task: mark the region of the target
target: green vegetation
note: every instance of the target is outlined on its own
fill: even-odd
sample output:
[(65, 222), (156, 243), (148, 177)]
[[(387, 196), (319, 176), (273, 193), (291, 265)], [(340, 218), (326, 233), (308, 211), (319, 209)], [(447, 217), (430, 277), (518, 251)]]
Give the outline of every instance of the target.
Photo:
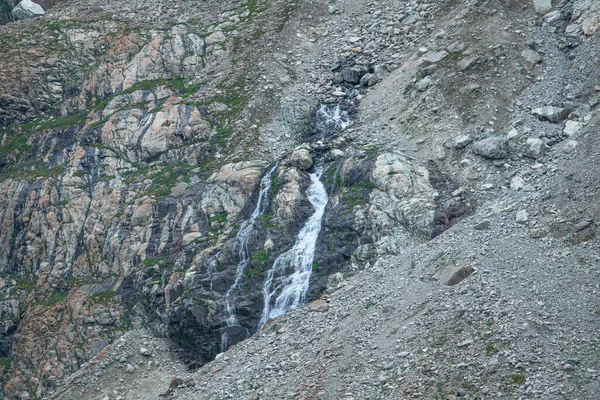
[(486, 355), (489, 356), (496, 354), (499, 352), (499, 348), (498, 350), (494, 345), (495, 344), (491, 342), (486, 345)]
[(41, 302), (44, 305), (50, 307), (60, 303), (65, 302), (68, 296), (68, 292), (62, 292), (55, 290), (49, 297)]
[(3, 358), (0, 358), (0, 368), (6, 369), (10, 368), (12, 363), (12, 359), (7, 357)]
[(60, 207), (65, 206), (69, 204), (69, 200), (64, 200), (53, 203), (52, 202), (52, 206), (56, 207)]
[(143, 265), (148, 267), (160, 264), (164, 264), (167, 262), (168, 256), (169, 255), (164, 255), (156, 257), (143, 260)]
[(10, 13), (12, 12), (12, 8), (9, 3), (5, 0), (0, 0), (0, 13)]
[(113, 300), (113, 299), (117, 294), (116, 292), (112, 291), (107, 291), (105, 292), (97, 293), (95, 294), (90, 298), (93, 302), (105, 304)]
[(254, 253), (251, 258), (252, 260), (261, 262), (262, 263), (266, 262), (268, 260), (268, 256), (265, 250), (259, 250)]
[(517, 385), (522, 386), (525, 382), (525, 376), (522, 374), (518, 373), (514, 373), (503, 377), (502, 381), (506, 384), (513, 385)]

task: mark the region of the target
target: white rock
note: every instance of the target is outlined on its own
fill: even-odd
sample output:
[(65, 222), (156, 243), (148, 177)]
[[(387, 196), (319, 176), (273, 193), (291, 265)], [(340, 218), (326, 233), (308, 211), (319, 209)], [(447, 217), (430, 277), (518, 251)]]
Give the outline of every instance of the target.
[(32, 18), (44, 15), (45, 13), (44, 9), (39, 5), (30, 0), (23, 0), (13, 9), (12, 13), (15, 18), (21, 20), (25, 19)]
[(577, 133), (581, 129), (582, 125), (580, 122), (570, 120), (566, 122), (566, 125), (563, 132), (568, 136), (572, 136)]
[(520, 133), (515, 127), (508, 132), (506, 136), (509, 140), (517, 138), (520, 136)]
[(566, 141), (563, 146), (563, 151), (568, 154), (574, 151), (578, 143), (577, 141), (573, 140), (568, 140), (570, 141)]
[(516, 217), (516, 222), (520, 224), (523, 224), (527, 222), (529, 218), (529, 216), (526, 210), (521, 210), (517, 212)]
[(516, 176), (512, 178), (510, 182), (510, 186), (511, 190), (517, 191), (522, 189), (524, 186), (524, 181), (520, 176)]
[(342, 150), (336, 149), (332, 149), (334, 150), (331, 150), (330, 154), (332, 158), (332, 159), (337, 160), (342, 158), (343, 156), (344, 158), (344, 153)]
[(548, 13), (552, 10), (552, 0), (533, 0), (534, 7), (535, 11), (539, 14), (544, 15)]

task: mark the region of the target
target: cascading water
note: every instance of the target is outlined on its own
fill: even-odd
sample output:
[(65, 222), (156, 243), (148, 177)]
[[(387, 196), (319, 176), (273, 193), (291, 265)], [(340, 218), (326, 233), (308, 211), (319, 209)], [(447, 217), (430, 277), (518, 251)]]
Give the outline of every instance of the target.
[[(263, 325), (268, 319), (285, 313), (299, 306), (304, 300), (309, 286), (317, 239), (320, 233), (322, 220), (328, 200), (327, 192), (324, 185), (320, 180), (322, 169), (318, 169), (315, 173), (310, 174), (311, 184), (307, 191), (308, 200), (314, 208), (314, 212), (299, 233), (296, 242), (292, 248), (278, 257), (269, 271), (263, 285), (264, 307), (259, 326)], [(279, 294), (271, 306), (271, 300), (279, 291)]]
[(316, 114), (316, 127), (323, 139), (339, 130), (343, 130), (350, 125), (350, 121), (348, 112), (342, 110), (338, 104), (332, 105), (322, 104)]
[[(237, 266), (235, 279), (232, 285), (226, 293), (225, 298), (225, 324), (229, 327), (239, 327), (240, 325), (235, 313), (235, 309), (232, 300), (232, 295), (238, 286), (250, 259), (250, 252), (248, 246), (250, 240), (253, 232), (255, 223), (264, 213), (268, 206), (269, 194), (272, 184), (272, 175), (278, 166), (276, 163), (265, 175), (261, 180), (259, 195), (256, 206), (249, 219), (245, 220), (242, 224), (236, 236), (239, 261)], [(228, 348), (228, 332), (224, 330), (221, 336), (221, 350), (224, 351)]]

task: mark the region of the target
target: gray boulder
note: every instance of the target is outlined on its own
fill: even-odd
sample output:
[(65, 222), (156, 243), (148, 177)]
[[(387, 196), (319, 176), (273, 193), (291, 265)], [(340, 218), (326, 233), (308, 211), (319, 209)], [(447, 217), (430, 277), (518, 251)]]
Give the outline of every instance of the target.
[(542, 56), (541, 58), (540, 54), (533, 50), (529, 49), (523, 51), (521, 55), (525, 60), (531, 64), (536, 64), (541, 62), (542, 60)]
[(552, 9), (552, 0), (533, 0), (534, 6), (535, 11), (539, 14), (544, 15), (548, 14)]
[(23, 0), (11, 11), (15, 19), (21, 20), (38, 17), (44, 15), (45, 13), (44, 9), (39, 5), (30, 0)]
[(536, 159), (542, 156), (545, 152), (545, 144), (543, 140), (536, 138), (528, 138), (526, 144), (526, 150), (525, 154), (529, 157)]
[(454, 139), (451, 145), (453, 148), (458, 149), (462, 149), (466, 147), (473, 142), (473, 138), (469, 135), (460, 135), (455, 138)]
[(308, 150), (304, 149), (296, 149), (292, 154), (289, 161), (291, 165), (300, 169), (304, 170), (308, 169), (313, 165), (313, 161)]
[(508, 140), (504, 136), (494, 135), (495, 136), (490, 136), (474, 143), (473, 148), (474, 153), (486, 158), (493, 159), (500, 159), (505, 158), (508, 154), (509, 147)]
[(537, 108), (532, 111), (534, 116), (543, 121), (547, 121), (555, 123), (559, 123), (568, 117), (569, 111), (563, 108), (550, 106), (543, 107)]
[(342, 72), (343, 80), (348, 83), (355, 84), (360, 83), (361, 79), (368, 71), (365, 67), (356, 66), (354, 67), (345, 68)]

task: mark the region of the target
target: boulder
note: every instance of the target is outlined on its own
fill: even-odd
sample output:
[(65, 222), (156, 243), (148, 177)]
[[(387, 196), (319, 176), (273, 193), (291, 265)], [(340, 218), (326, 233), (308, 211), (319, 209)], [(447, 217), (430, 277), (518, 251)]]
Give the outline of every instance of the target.
[(533, 0), (534, 8), (537, 13), (541, 15), (545, 15), (549, 13), (552, 9), (552, 0)]
[(440, 51), (438, 52), (432, 53), (422, 58), (421, 62), (420, 63), (420, 67), (426, 67), (437, 63), (441, 61), (448, 55), (448, 51)]
[(542, 58), (540, 54), (533, 50), (529, 49), (525, 50), (521, 53), (521, 54), (524, 59), (531, 64), (536, 64), (541, 62)]
[(504, 136), (494, 135), (483, 139), (476, 142), (473, 146), (473, 152), (485, 158), (492, 159), (500, 159), (505, 158), (508, 154), (508, 140)]
[(205, 42), (207, 46), (226, 41), (226, 37), (223, 32), (219, 31), (216, 31), (209, 35), (205, 40)]
[(469, 135), (460, 135), (455, 138), (454, 139), (452, 143), (452, 147), (456, 149), (462, 149), (466, 147), (473, 142), (473, 138)]
[(300, 169), (305, 170), (309, 169), (313, 165), (313, 161), (308, 150), (304, 149), (297, 149), (291, 154), (289, 161), (291, 165)]
[(462, 281), (474, 272), (474, 270), (472, 267), (464, 266), (449, 266), (438, 272), (435, 276), (441, 283), (447, 286), (452, 286), (456, 285)]
[(539, 119), (543, 121), (547, 121), (555, 123), (558, 123), (564, 120), (568, 117), (569, 112), (567, 109), (558, 107), (550, 106), (547, 106), (538, 108), (532, 110), (533, 115)]
[(44, 9), (39, 5), (30, 0), (22, 0), (12, 11), (12, 13), (15, 18), (21, 20), (38, 17), (44, 15), (45, 13)]
[(423, 79), (416, 83), (415, 88), (420, 92), (425, 91), (432, 83), (432, 81), (430, 77), (427, 77)]
[(362, 77), (369, 71), (364, 67), (357, 67), (353, 67), (345, 68), (342, 72), (342, 76), (344, 81), (348, 83), (355, 84), (360, 83)]
[(309, 311), (318, 312), (325, 312), (329, 310), (329, 305), (325, 300), (321, 299), (320, 299), (313, 302), (308, 305), (308, 309)]
[(526, 142), (526, 150), (525, 152), (526, 156), (536, 159), (542, 156), (545, 152), (545, 145), (544, 141), (538, 138), (528, 138)]

